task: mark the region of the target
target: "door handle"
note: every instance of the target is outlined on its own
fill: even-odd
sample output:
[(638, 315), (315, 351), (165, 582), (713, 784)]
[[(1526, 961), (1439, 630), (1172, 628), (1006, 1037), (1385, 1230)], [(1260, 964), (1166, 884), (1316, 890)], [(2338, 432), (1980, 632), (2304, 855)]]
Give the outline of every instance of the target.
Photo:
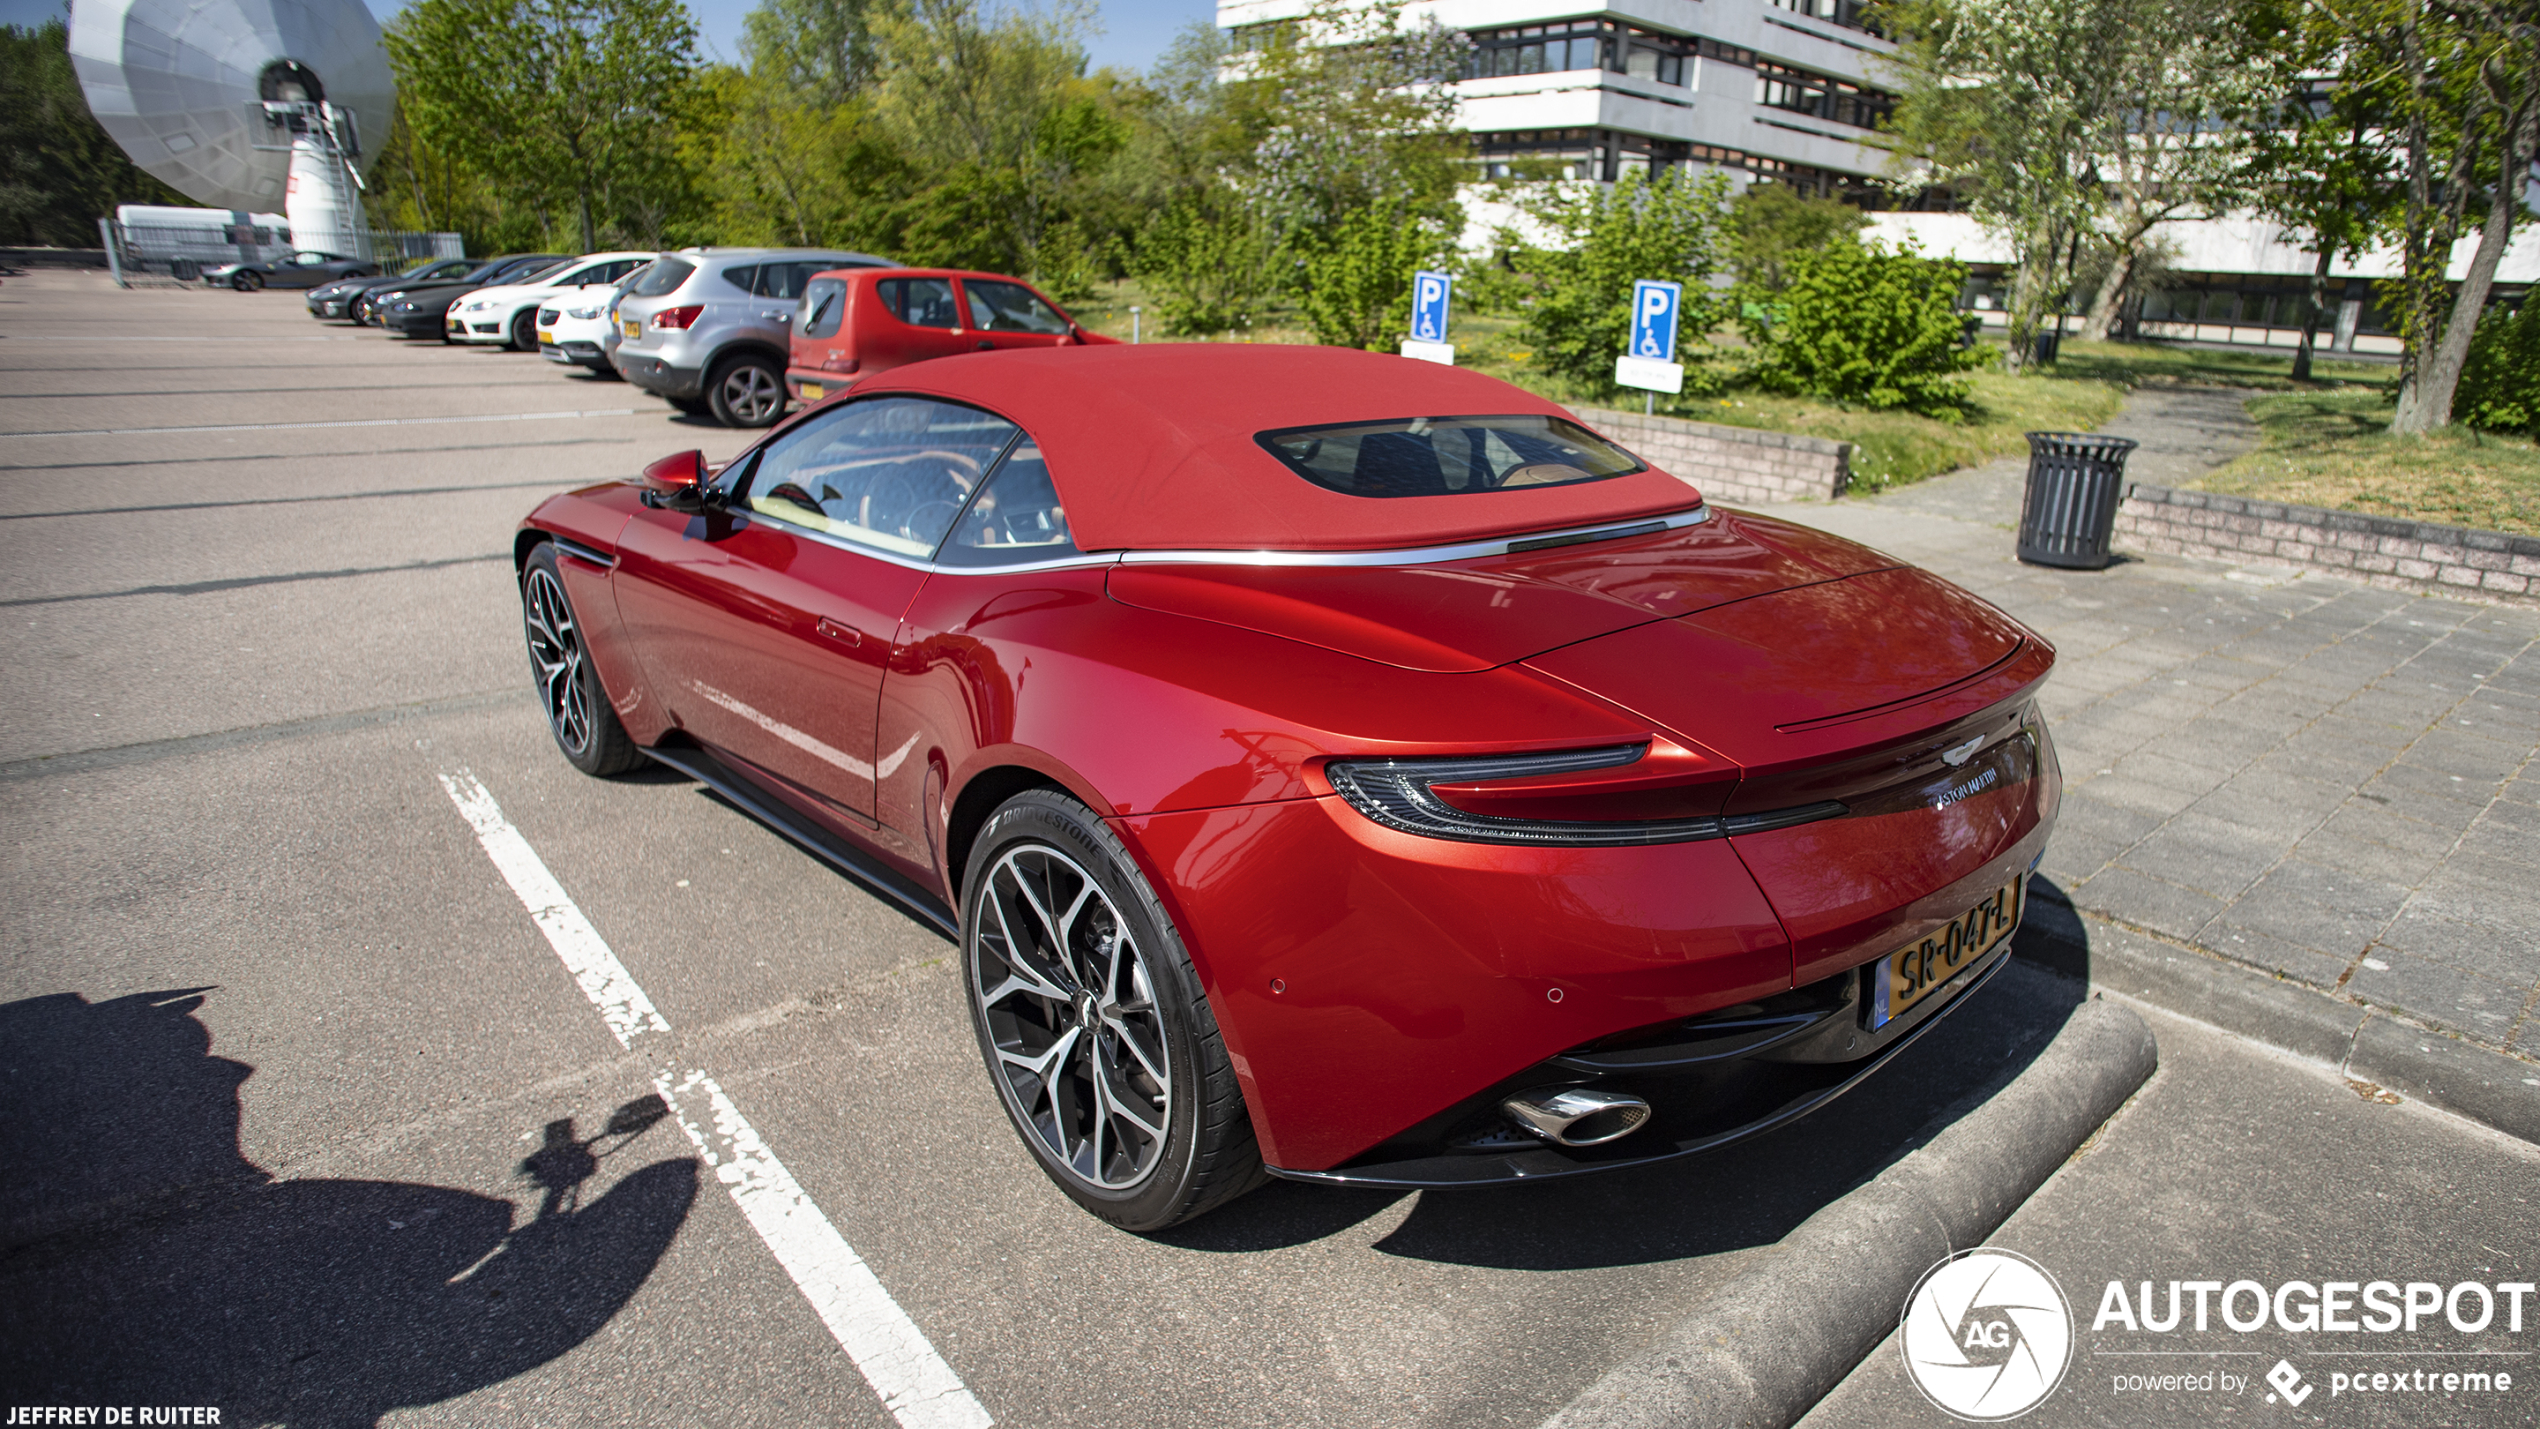
[(840, 642), (850, 647), (859, 646), (863, 637), (861, 631), (826, 617), (821, 617), (817, 623), (817, 631), (823, 636)]
[(975, 350), (985, 351), (988, 350), (993, 350), (994, 345), (992, 341), (983, 339), (977, 342)]

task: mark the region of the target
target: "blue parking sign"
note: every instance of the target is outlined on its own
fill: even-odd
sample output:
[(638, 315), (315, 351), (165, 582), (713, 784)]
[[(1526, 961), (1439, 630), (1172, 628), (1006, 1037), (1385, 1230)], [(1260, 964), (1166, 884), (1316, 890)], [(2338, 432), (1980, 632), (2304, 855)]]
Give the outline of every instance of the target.
[(1637, 280), (1633, 287), (1628, 346), (1629, 357), (1672, 363), (1675, 357), (1681, 306), (1681, 284), (1657, 280)]
[(1410, 336), (1417, 341), (1442, 343), (1446, 340), (1452, 284), (1452, 276), (1442, 273), (1422, 271), (1415, 273)]

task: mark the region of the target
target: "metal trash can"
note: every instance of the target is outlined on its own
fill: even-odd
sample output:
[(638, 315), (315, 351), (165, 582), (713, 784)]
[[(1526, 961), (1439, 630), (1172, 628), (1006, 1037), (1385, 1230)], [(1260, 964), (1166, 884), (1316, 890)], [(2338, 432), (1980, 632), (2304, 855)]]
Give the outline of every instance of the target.
[(2031, 451), (2016, 553), (2022, 562), (2073, 569), (2102, 569), (2113, 563), (2111, 544), (2114, 518), (2120, 502), (2126, 457), (2138, 444), (2129, 439), (2080, 433), (2026, 432)]

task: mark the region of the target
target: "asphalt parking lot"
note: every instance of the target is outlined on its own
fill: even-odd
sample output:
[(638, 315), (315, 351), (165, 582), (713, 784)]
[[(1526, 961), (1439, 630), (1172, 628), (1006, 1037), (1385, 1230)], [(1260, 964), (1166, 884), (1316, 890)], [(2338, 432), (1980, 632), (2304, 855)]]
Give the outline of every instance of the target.
[[(524, 355), (408, 343), (307, 319), (297, 294), (116, 290), (100, 277), (42, 274), (0, 286), (0, 659), (13, 718), (0, 731), (5, 956), (0, 972), (0, 1381), (10, 1402), (219, 1404), (225, 1424), (888, 1424), (891, 1415), (764, 1232), (764, 1169), (777, 1163), (982, 1410), (1006, 1425), (1535, 1424), (1815, 1213), (1915, 1146), (1945, 1108), (2018, 1072), (2085, 992), (2082, 980), (2027, 971), (1997, 982), (1858, 1094), (1732, 1155), (1547, 1187), (1453, 1195), (1341, 1193), (1281, 1183), (1163, 1237), (1124, 1236), (1087, 1217), (1038, 1174), (1007, 1128), (979, 1065), (946, 943), (667, 770), (608, 783), (581, 778), (555, 753), (527, 687), (508, 552), (512, 525), (541, 496), (692, 445), (721, 458), (744, 438)], [(2197, 1137), (2263, 1139), (2272, 1116), (2312, 1115), (2458, 1173), (2387, 1181), (2384, 1198), (2307, 1243), (2334, 1137), (2292, 1138), (2265, 1193), (2270, 1257), (2368, 1253), (2366, 1231), (2486, 1280), (2533, 1279), (2533, 1149), (2425, 1109), (2366, 1100), (2329, 1074), (2183, 1022), (2159, 1032), (2196, 1048), (2033, 1204), (2096, 1197), (2099, 1264), (2162, 1279), (2182, 1255), (2249, 1255), (2250, 1215), (2209, 1213), (2190, 1246), (2136, 1192), (2151, 1175), (2178, 1206), (2243, 1206), (2259, 1151), (2201, 1161)], [(567, 971), (473, 799), (513, 832), (660, 1016), (630, 1049)], [(734, 1116), (661, 1115), (656, 1077), (698, 1073)], [(1868, 1388), (1835, 1423), (1942, 1422)], [(2236, 1086), (2262, 1099), (2210, 1117)]]

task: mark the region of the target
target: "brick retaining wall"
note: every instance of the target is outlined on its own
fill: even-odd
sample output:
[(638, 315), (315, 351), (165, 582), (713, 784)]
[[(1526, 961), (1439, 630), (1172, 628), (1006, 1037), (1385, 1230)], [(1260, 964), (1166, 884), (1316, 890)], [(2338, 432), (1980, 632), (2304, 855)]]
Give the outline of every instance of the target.
[(2309, 568), (2360, 579), (2378, 587), (2527, 606), (2540, 606), (2540, 539), (2136, 483), (2130, 487), (2115, 521), (2119, 541), (2158, 553), (2216, 557), (2246, 563)]
[(1707, 499), (1759, 503), (1834, 498), (1848, 487), (1852, 443), (1589, 407), (1573, 408), (1581, 420), (1657, 466), (1693, 484)]

